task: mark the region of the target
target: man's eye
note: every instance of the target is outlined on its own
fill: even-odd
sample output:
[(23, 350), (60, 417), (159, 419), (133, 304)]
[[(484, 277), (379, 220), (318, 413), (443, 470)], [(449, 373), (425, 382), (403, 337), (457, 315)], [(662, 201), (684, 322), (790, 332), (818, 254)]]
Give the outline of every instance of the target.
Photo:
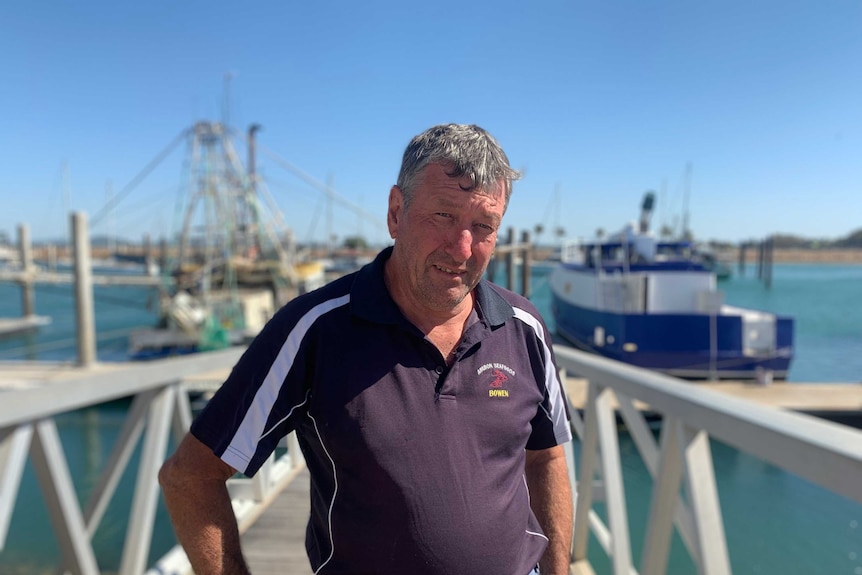
[(449, 213), (443, 212), (439, 212), (435, 215), (445, 218), (451, 218), (451, 214)]

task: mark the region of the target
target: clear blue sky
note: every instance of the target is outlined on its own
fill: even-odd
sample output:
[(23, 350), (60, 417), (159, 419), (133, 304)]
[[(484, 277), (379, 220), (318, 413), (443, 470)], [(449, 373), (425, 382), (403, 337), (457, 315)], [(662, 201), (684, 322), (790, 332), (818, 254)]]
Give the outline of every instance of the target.
[[(383, 223), (388, 190), (395, 181), (403, 148), (411, 136), (431, 125), (446, 122), (476, 123), (493, 132), (524, 177), (517, 185), (504, 224), (519, 229), (564, 227), (568, 237), (591, 236), (598, 227), (612, 232), (637, 218), (644, 190), (655, 189), (659, 199), (652, 225), (681, 223), (687, 163), (691, 163), (689, 222), (695, 237), (736, 241), (779, 232), (836, 239), (862, 227), (862, 3), (858, 0), (812, 1), (600, 1), (270, 2), (77, 2), (8, 0), (0, 4), (0, 152), (0, 229), (15, 238), (17, 225), (26, 223), (35, 239), (65, 236), (69, 210), (95, 215), (106, 205), (108, 185), (118, 194), (184, 129), (198, 120), (221, 120), (227, 91), (230, 123), (243, 133), (250, 123), (261, 123), (260, 144), (322, 182), (331, 177), (336, 192), (380, 219), (375, 224), (340, 206), (334, 207), (331, 231), (341, 237), (360, 233), (375, 243), (388, 241)], [(177, 227), (176, 207), (185, 156), (182, 145), (92, 227), (93, 234), (114, 233), (134, 240), (171, 234)], [(280, 167), (271, 157), (258, 160), (287, 222), (300, 240), (325, 238), (324, 195)]]

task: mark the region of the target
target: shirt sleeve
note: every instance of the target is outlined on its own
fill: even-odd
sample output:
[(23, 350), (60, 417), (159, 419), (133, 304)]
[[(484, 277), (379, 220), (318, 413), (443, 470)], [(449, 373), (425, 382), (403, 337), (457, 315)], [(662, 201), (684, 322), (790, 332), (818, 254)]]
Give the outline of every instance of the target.
[(292, 321), (291, 309), (287, 306), (281, 309), (253, 341), (232, 370), (228, 378), (192, 423), (191, 433), (210, 448), (215, 454), (232, 467), (251, 478), (275, 449), (280, 439), (296, 428), (299, 418), (304, 417), (309, 393), (302, 372), (300, 350), (305, 331), (301, 327), (301, 322)]
[(531, 422), (533, 430), (525, 448), (532, 450), (548, 448), (571, 441), (572, 436), (566, 397), (560, 380), (553, 350), (549, 343), (551, 341), (549, 333), (544, 323), (540, 318), (521, 308), (515, 308), (515, 317), (531, 327), (539, 353), (538, 365), (534, 366), (537, 382), (543, 389), (543, 399), (540, 404), (536, 415)]

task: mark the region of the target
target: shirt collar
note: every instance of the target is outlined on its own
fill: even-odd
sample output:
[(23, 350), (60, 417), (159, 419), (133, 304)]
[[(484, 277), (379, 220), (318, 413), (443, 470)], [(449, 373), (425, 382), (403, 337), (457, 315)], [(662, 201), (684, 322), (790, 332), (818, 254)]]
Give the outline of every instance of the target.
[(391, 324), (403, 323), (405, 319), (391, 297), (385, 284), (384, 277), (384, 265), (391, 255), (393, 248), (390, 246), (381, 251), (371, 263), (365, 265), (358, 271), (351, 290), (350, 306), (353, 313), (362, 318), (373, 322)]

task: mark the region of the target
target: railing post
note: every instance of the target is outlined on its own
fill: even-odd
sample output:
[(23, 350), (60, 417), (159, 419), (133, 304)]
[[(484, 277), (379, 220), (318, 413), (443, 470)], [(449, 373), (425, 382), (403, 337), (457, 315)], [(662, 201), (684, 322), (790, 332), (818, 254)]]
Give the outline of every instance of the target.
[(298, 438), (295, 432), (291, 432), (287, 437), (287, 451), (290, 458), (290, 465), (291, 469), (295, 469), (301, 465), (303, 465), (305, 460), (300, 448)]
[(613, 391), (609, 388), (605, 388), (597, 395), (595, 408), (597, 421), (598, 440), (602, 477), (604, 482), (608, 520), (612, 537), (610, 545), (614, 575), (628, 575), (631, 569), (631, 550), (625, 497), (618, 439), (618, 433), (612, 399)]
[(130, 516), (120, 569), (121, 575), (136, 575), (145, 571), (151, 543), (157, 504), (161, 493), (157, 478), (159, 468), (165, 459), (176, 394), (179, 386), (166, 386), (150, 404), (147, 420), (147, 429), (144, 439)]
[(696, 539), (700, 554), (701, 562), (699, 573), (706, 575), (727, 575), (731, 573), (721, 510), (714, 473), (709, 437), (706, 431), (695, 429), (683, 424), (681, 428), (681, 439), (685, 468), (686, 489), (694, 514)]
[(672, 416), (666, 415), (662, 426), (660, 459), (657, 473), (654, 480), (647, 531), (645, 536), (641, 566), (641, 575), (660, 575), (665, 574), (674, 522), (674, 513), (682, 477), (682, 461), (679, 437), (680, 430), (678, 421)]
[(35, 433), (30, 448), (31, 460), (42, 488), (46, 504), (61, 551), (65, 568), (76, 575), (97, 575), (99, 571), (96, 559), (88, 538), (86, 528), (74, 488), (61, 440), (53, 419), (45, 419), (35, 423)]
[(588, 561), (587, 556), (590, 528), (589, 523), (589, 516), (593, 500), (593, 485), (597, 466), (598, 430), (596, 400), (599, 393), (599, 388), (594, 382), (588, 382), (588, 389), (585, 409), (584, 432), (581, 449), (581, 461), (577, 491), (577, 502), (575, 508), (575, 516), (572, 558), (575, 563), (582, 561)]

